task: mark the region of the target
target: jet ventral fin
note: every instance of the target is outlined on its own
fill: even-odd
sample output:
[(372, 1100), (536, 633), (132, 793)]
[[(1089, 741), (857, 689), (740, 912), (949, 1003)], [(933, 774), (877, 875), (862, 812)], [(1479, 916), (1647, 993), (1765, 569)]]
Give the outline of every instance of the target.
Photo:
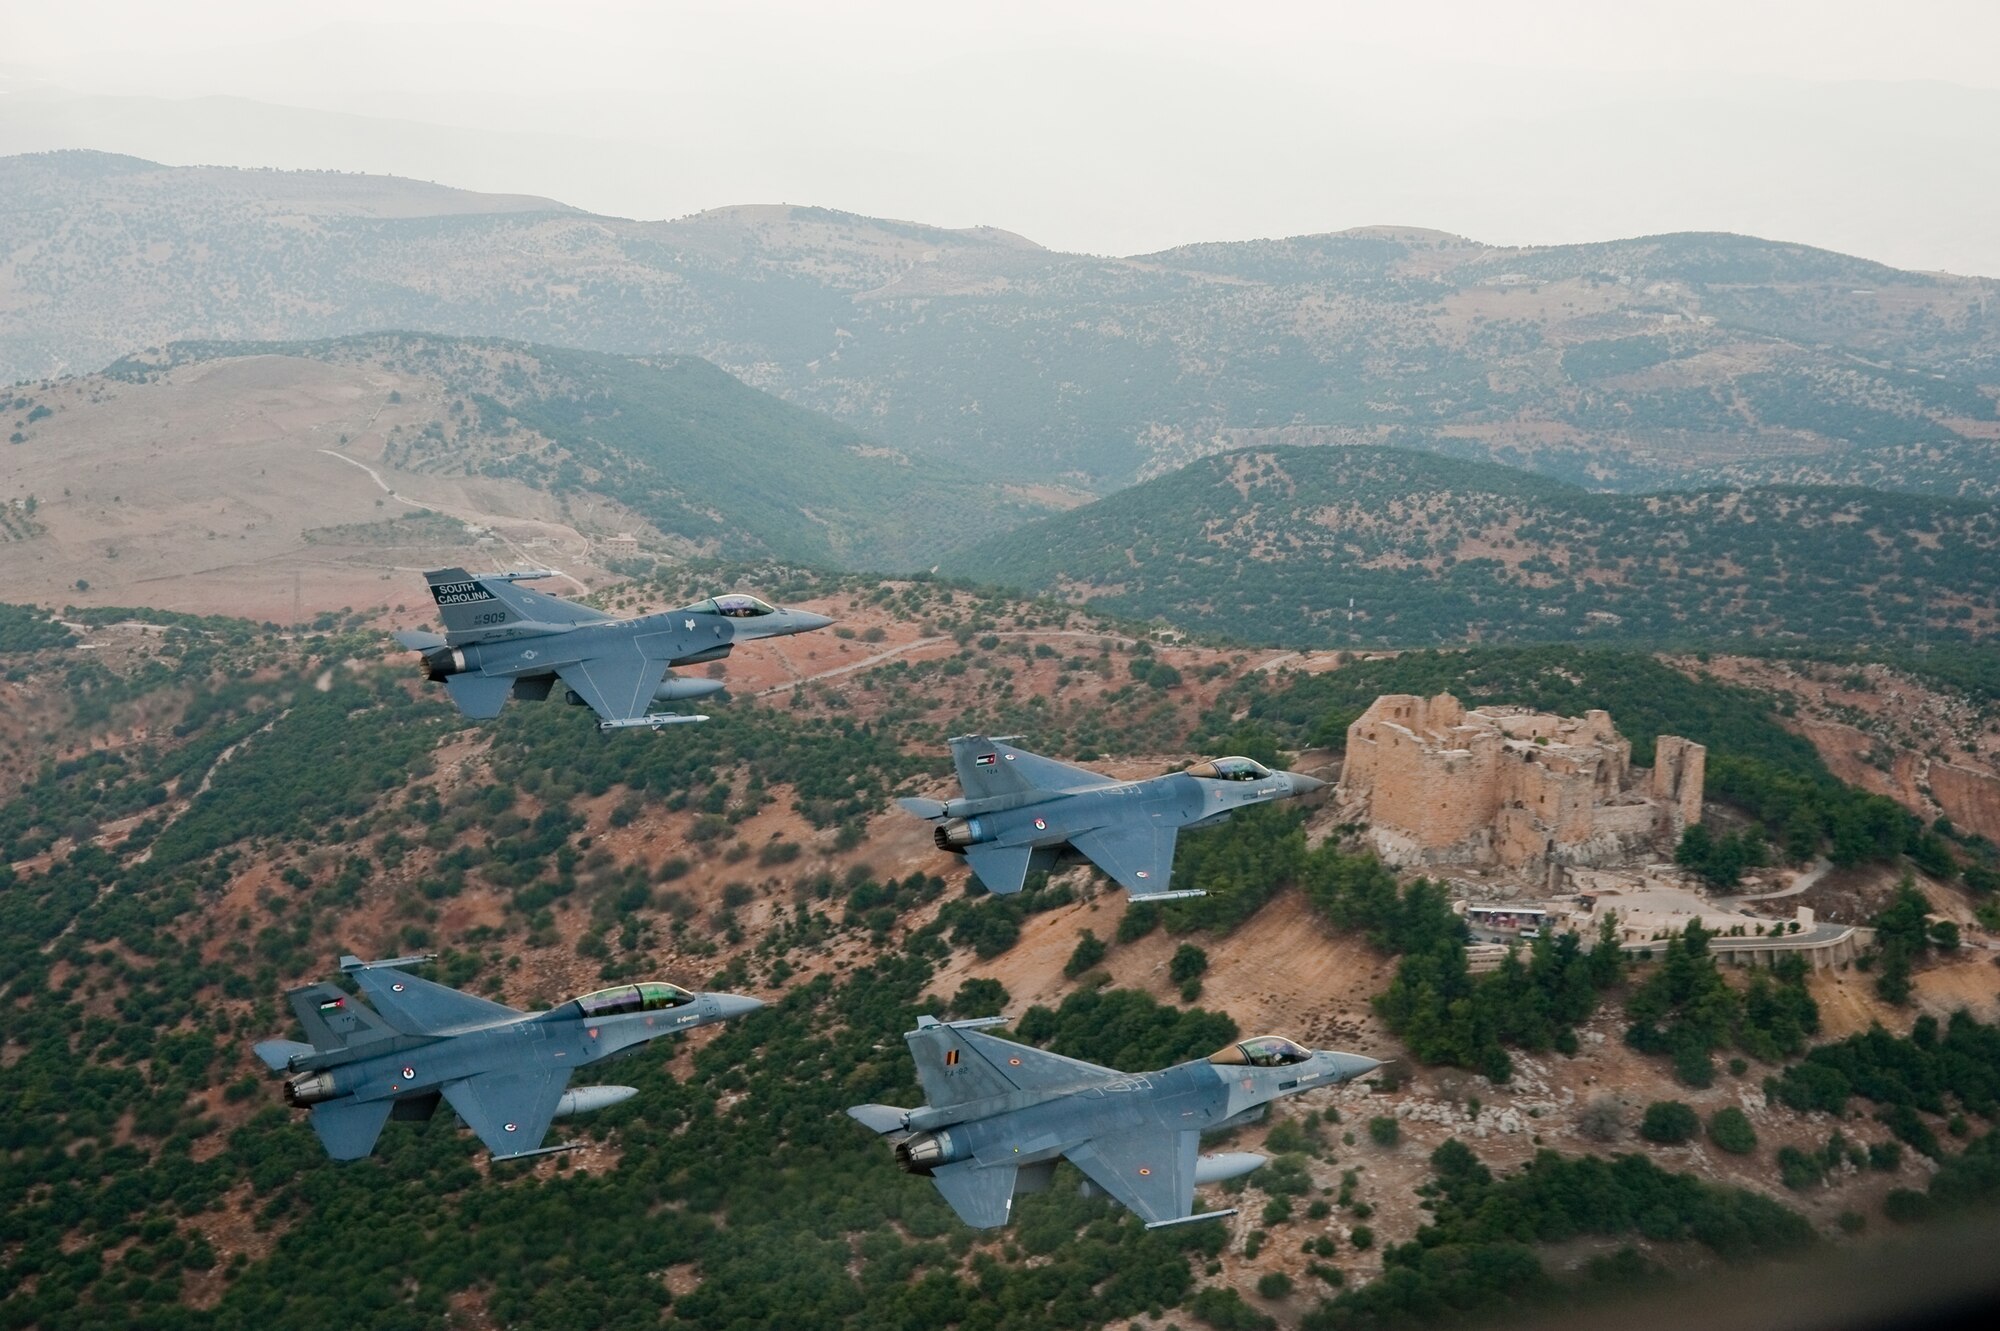
[(1148, 818), (1144, 821), (1115, 824), (1072, 836), (1069, 844), (1082, 854), (1128, 891), (1147, 896), (1165, 891), (1170, 880), (1178, 830), (1172, 825)]
[(944, 1165), (933, 1172), (932, 1179), (945, 1200), (965, 1223), (976, 1228), (996, 1228), (1006, 1224), (1010, 1216), (1017, 1168), (1010, 1164), (986, 1166), (970, 1160)]
[(427, 1035), (468, 1027), (490, 1025), (525, 1015), (515, 1008), (381, 966), (355, 970), (356, 980), (377, 1009), (408, 1034)]
[(310, 1111), (310, 1122), (330, 1157), (336, 1160), (354, 1160), (370, 1155), (394, 1107), (392, 1100), (360, 1101), (345, 1099), (314, 1106)]

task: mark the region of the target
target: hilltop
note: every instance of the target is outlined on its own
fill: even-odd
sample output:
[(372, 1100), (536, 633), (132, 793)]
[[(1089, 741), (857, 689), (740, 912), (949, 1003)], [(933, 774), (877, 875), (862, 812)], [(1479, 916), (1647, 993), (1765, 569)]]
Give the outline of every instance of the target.
[(1828, 641), (1884, 640), (1924, 633), (1978, 637), (1993, 633), (2000, 610), (1994, 567), (2000, 513), (1988, 505), (1850, 489), (1783, 487), (1630, 496), (1595, 493), (1513, 469), (1400, 450), (1359, 448), (1256, 448), (1202, 460), (1172, 474), (981, 543), (947, 559), (945, 572), (1057, 595), (1114, 613), (1244, 640), (1310, 647), (1577, 639), (1705, 640), (1781, 635)]
[(955, 230), (807, 207), (735, 207), (659, 223), (592, 216), (532, 198), (470, 195), (412, 182), (338, 175), (171, 167), (68, 151), (0, 160), (0, 379), (89, 370), (141, 348), (189, 338), (299, 339), (404, 327), (637, 354), (698, 354), (757, 386), (829, 414), (889, 448), (1019, 487), (1058, 485), (1101, 493), (1214, 453), (1256, 444), (1395, 443), (1515, 464), (1599, 489), (1639, 489), (1690, 480), (1872, 485), (1950, 495), (2000, 496), (2000, 282), (1903, 271), (1809, 247), (1734, 235), (1684, 234), (1558, 247), (1498, 247), (1419, 228), (1379, 228), (1278, 240), (1188, 246), (1129, 259), (1063, 254), (994, 228)]
[(52, 604), (144, 604), (289, 622), (293, 611), (376, 605), (409, 592), (409, 569), (489, 562), (549, 564), (588, 579), (623, 558), (774, 556), (836, 566), (913, 567), (967, 538), (1048, 510), (1046, 504), (955, 477), (936, 462), (897, 454), (822, 416), (753, 389), (697, 357), (632, 358), (481, 339), (383, 334), (308, 343), (181, 344), (119, 361), (105, 372), (0, 393), (0, 410), (14, 434), (0, 516), (0, 548), (13, 598)]

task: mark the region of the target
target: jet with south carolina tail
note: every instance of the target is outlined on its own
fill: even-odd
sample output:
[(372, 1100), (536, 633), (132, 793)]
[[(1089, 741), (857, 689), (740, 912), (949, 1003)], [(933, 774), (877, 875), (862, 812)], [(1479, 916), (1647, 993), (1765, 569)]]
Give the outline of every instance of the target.
[(1265, 1157), (1248, 1151), (1201, 1155), (1200, 1137), (1252, 1122), (1274, 1098), (1351, 1081), (1379, 1066), (1378, 1060), (1350, 1053), (1310, 1050), (1284, 1037), (1262, 1036), (1231, 1043), (1210, 1057), (1154, 1072), (1127, 1074), (981, 1033), (978, 1028), (1006, 1022), (997, 1017), (945, 1023), (924, 1016), (906, 1036), (928, 1104), (911, 1110), (873, 1103), (851, 1107), (847, 1114), (892, 1142), (898, 1164), (907, 1172), (929, 1176), (962, 1221), (986, 1229), (1008, 1223), (1014, 1196), (1049, 1188), (1057, 1160), (1065, 1157), (1085, 1175), (1084, 1191), (1105, 1193), (1155, 1228), (1230, 1216), (1234, 1209), (1194, 1213), (1193, 1188), (1245, 1174), (1265, 1163)]
[(677, 610), (624, 619), (519, 585), (522, 581), (556, 576), (545, 570), (474, 575), (454, 567), (425, 574), (446, 631), (402, 630), (393, 635), (402, 646), (422, 653), (425, 677), (443, 684), (463, 714), (477, 719), (497, 716), (509, 697), (544, 700), (558, 678), (567, 686), (569, 702), (594, 709), (605, 731), (702, 721), (706, 716), (652, 712), (653, 703), (692, 700), (721, 691), (722, 681), (674, 675), (668, 667), (722, 660), (738, 642), (811, 631), (831, 625), (832, 618), (807, 611), (777, 608), (747, 594), (721, 595)]
[(1133, 901), (1157, 901), (1205, 895), (1199, 891), (1169, 891), (1177, 832), (1224, 822), (1238, 808), (1308, 793), (1324, 786), (1324, 781), (1298, 773), (1272, 770), (1246, 757), (1227, 757), (1200, 763), (1183, 771), (1136, 781), (1114, 779), (983, 736), (961, 736), (948, 741), (963, 795), (951, 800), (901, 798), (900, 807), (935, 823), (934, 840), (940, 849), (965, 856), (974, 874), (989, 891), (1006, 895), (1021, 891), (1028, 873), (1086, 860), (1131, 892)]
[(445, 1100), (499, 1161), (570, 1149), (541, 1146), (552, 1119), (609, 1107), (638, 1093), (632, 1086), (567, 1087), (573, 1072), (591, 1064), (635, 1053), (654, 1039), (746, 1014), (764, 1005), (754, 997), (724, 993), (694, 993), (666, 983), (629, 984), (588, 994), (546, 1011), (530, 1013), (415, 977), (403, 969), (434, 959), (416, 955), (372, 963), (345, 955), (340, 970), (354, 977), (368, 1003), (329, 982), (293, 989), (285, 995), (310, 1041), (270, 1040), (255, 1044), (254, 1053), (273, 1071), (286, 1072), (285, 1100), (310, 1111), (311, 1123), (332, 1159), (349, 1160), (368, 1156), (389, 1119), (428, 1120)]

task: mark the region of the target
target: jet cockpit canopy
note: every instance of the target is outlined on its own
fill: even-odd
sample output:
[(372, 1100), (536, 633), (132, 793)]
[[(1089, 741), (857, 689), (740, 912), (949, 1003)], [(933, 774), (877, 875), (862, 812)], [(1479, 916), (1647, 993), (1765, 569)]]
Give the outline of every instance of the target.
[(697, 995), (671, 983), (650, 982), (603, 989), (573, 999), (566, 1007), (575, 1006), (578, 1016), (591, 1019), (674, 1008), (694, 1001)]
[(1269, 768), (1251, 758), (1240, 756), (1228, 756), (1200, 763), (1188, 769), (1186, 774), (1199, 778), (1233, 781), (1256, 781), (1270, 778), (1273, 774)]
[(1304, 1062), (1312, 1058), (1312, 1051), (1286, 1037), (1271, 1035), (1250, 1038), (1224, 1047), (1208, 1060), (1211, 1064), (1260, 1067), (1278, 1067)]
[(735, 619), (752, 618), (776, 613), (775, 607), (752, 595), (741, 593), (731, 593), (713, 597), (685, 608), (686, 613), (700, 613), (715, 614)]

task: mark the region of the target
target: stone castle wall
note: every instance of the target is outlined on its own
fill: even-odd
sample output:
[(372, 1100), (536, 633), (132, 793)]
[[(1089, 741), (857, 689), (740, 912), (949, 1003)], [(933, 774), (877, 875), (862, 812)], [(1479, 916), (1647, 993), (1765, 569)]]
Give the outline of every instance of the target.
[(1431, 698), (1384, 694), (1350, 727), (1338, 801), (1349, 816), (1366, 824), (1377, 851), (1393, 864), (1534, 869), (1552, 864), (1609, 865), (1671, 849), (1685, 826), (1700, 819), (1705, 753), (1703, 746), (1672, 736), (1660, 737), (1654, 769), (1633, 768), (1629, 742), (1618, 735), (1608, 714), (1596, 709), (1577, 719), (1497, 705), (1469, 710), (1448, 693)]

